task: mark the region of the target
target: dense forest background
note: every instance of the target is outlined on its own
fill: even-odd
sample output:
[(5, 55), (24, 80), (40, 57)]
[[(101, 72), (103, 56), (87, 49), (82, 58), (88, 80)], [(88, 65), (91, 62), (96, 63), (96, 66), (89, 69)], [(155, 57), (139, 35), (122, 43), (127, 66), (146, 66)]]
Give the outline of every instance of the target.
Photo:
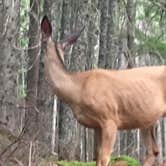
[[(54, 39), (59, 40), (71, 33), (85, 26), (85, 29), (76, 44), (72, 46), (66, 51), (65, 62), (69, 71), (82, 71), (95, 68), (122, 69), (148, 65), (164, 65), (166, 60), (166, 0), (0, 0), (0, 103), (0, 165), (36, 165), (41, 160), (51, 155), (56, 155), (59, 159), (89, 161), (94, 159), (95, 144), (93, 131), (82, 126), (75, 120), (69, 107), (57, 99), (51, 92), (46, 81), (44, 71), (44, 59), (43, 46), (41, 42), (40, 22), (44, 14), (47, 14), (53, 25)], [(142, 145), (140, 134), (137, 129), (132, 131), (125, 131), (117, 133), (117, 139), (113, 154), (117, 156), (124, 154), (132, 156), (142, 161), (144, 157), (145, 151)], [(166, 120), (162, 119), (156, 123), (157, 139), (160, 149), (160, 153), (158, 159), (159, 162), (166, 161)]]

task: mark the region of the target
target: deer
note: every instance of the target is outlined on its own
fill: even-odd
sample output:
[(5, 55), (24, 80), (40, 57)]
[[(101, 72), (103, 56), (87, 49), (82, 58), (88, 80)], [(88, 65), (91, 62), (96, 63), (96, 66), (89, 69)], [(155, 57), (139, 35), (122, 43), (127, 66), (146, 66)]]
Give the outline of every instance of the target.
[(164, 164), (159, 164), (159, 166), (166, 166), (166, 163), (162, 163)]
[(112, 153), (114, 144), (116, 139), (116, 134), (118, 130), (140, 129), (143, 141), (146, 148), (146, 155), (143, 166), (152, 166), (159, 152), (158, 146), (156, 142), (155, 127), (155, 122), (166, 115), (166, 66), (161, 66), (141, 67), (121, 70), (105, 69), (95, 69), (79, 72), (71, 72), (66, 69), (64, 62), (65, 55), (64, 54), (65, 48), (75, 43), (81, 34), (82, 29), (79, 31), (72, 34), (66, 38), (55, 42), (52, 38), (52, 26), (47, 16), (44, 16), (41, 22), (41, 29), (43, 37), (43, 41), (45, 44), (45, 58), (46, 78), (47, 76), (49, 86), (54, 94), (71, 108), (74, 115), (78, 122), (86, 127), (94, 129), (97, 148), (96, 149), (96, 166), (108, 166), (111, 153)]

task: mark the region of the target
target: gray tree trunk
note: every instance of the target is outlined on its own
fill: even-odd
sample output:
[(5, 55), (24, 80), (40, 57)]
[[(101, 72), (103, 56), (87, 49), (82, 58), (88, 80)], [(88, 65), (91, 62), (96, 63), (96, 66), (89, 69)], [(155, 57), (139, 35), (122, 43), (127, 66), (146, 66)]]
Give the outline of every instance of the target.
[(163, 120), (163, 128), (164, 130), (163, 135), (164, 135), (163, 139), (164, 147), (163, 145), (164, 152), (163, 150), (164, 156), (163, 154), (165, 161), (166, 159), (166, 118), (164, 119)]
[(127, 13), (127, 35), (128, 43), (127, 41), (128, 45), (128, 68), (130, 68), (134, 66), (134, 57), (133, 59), (134, 55), (135, 48), (134, 44), (135, 32), (135, 21), (136, 17), (135, 19), (136, 13), (136, 1), (134, 0), (128, 0), (127, 3), (126, 9)]
[(162, 133), (163, 129), (162, 131), (162, 120), (160, 121), (158, 121), (157, 126), (157, 141), (159, 148), (160, 154), (159, 152), (158, 161), (160, 163), (164, 162), (163, 161), (163, 146), (162, 142), (163, 144), (162, 135), (163, 131)]
[[(38, 87), (39, 73), (39, 69), (40, 51), (40, 47), (39, 45), (40, 39), (39, 37), (40, 33), (38, 29), (39, 24), (37, 19), (35, 18), (39, 18), (40, 8), (40, 7), (37, 2), (38, 1), (31, 0), (30, 3), (30, 10), (31, 8), (30, 17), (30, 22), (28, 36), (29, 34), (29, 43), (28, 48), (30, 48), (28, 51), (29, 62), (28, 66), (27, 77), (27, 87), (26, 106), (27, 108), (25, 114), (25, 123), (26, 133), (30, 138), (31, 139), (36, 133), (38, 129), (38, 119), (37, 100)], [(37, 46), (39, 47), (31, 49), (32, 47)]]
[(107, 43), (106, 60), (106, 68), (115, 68), (115, 62), (117, 58), (119, 53), (118, 40), (119, 29), (118, 14), (118, 1), (116, 0), (109, 0), (108, 11), (108, 18), (107, 39)]
[(0, 110), (0, 119), (2, 123), (6, 124), (6, 128), (10, 129), (12, 131), (17, 133), (18, 135), (18, 128), (19, 126), (17, 122), (17, 116), (19, 116), (19, 111), (17, 107), (18, 99), (18, 83), (17, 85), (18, 72), (20, 68), (20, 52), (15, 48), (18, 30), (18, 27), (17, 29), (19, 18), (18, 20), (19, 5), (19, 1), (17, 0), (15, 3), (11, 4), (10, 1), (6, 0), (2, 2), (0, 2), (0, 12), (1, 10), (0, 17), (1, 22), (0, 25), (0, 47), (1, 51), (0, 56), (0, 81), (1, 85), (0, 90), (0, 103), (1, 101)]
[(106, 60), (107, 46), (107, 36), (108, 20), (108, 0), (100, 0), (98, 5), (100, 16), (100, 40), (99, 45), (100, 45), (99, 49), (99, 53), (98, 66), (101, 68), (105, 68), (106, 64)]
[(29, 36), (28, 51), (28, 59), (29, 57), (27, 72), (27, 92), (25, 100), (26, 111), (25, 112), (25, 131), (24, 140), (23, 138), (24, 143), (20, 148), (19, 146), (20, 150), (22, 148), (23, 153), (21, 154), (25, 157), (22, 157), (21, 161), (26, 165), (37, 162), (38, 152), (37, 152), (32, 155), (30, 151), (34, 151), (35, 147), (36, 147), (40, 129), (39, 130), (38, 121), (38, 116), (39, 112), (37, 106), (37, 97), (38, 89), (39, 69), (40, 49), (40, 44), (39, 46), (40, 40), (40, 32), (38, 28), (39, 24), (38, 20), (40, 12), (40, 6), (38, 1), (30, 0), (30, 8), (31, 10), (29, 16), (30, 21), (29, 25), (28, 38)]
[[(18, 120), (20, 115), (20, 111), (17, 106), (18, 102), (19, 102), (18, 83), (19, 69), (21, 68), (20, 61), (21, 57), (20, 56), (20, 52), (15, 48), (16, 44), (18, 32), (18, 26), (19, 16), (18, 18), (19, 10), (19, 4), (20, 4), (19, 0), (13, 1), (12, 2), (7, 0), (3, 0), (3, 1), (0, 0), (0, 21), (1, 19), (0, 26), (0, 79), (0, 85), (1, 83), (0, 90), (0, 129), (3, 128), (8, 131), (13, 135), (18, 135), (19, 133), (20, 121)], [(3, 156), (1, 156), (0, 161), (5, 160), (7, 159)], [(4, 139), (0, 144), (3, 145), (4, 143)], [(0, 149), (0, 154), (3, 150), (5, 149)], [(3, 133), (0, 133), (1, 134), (3, 135)]]

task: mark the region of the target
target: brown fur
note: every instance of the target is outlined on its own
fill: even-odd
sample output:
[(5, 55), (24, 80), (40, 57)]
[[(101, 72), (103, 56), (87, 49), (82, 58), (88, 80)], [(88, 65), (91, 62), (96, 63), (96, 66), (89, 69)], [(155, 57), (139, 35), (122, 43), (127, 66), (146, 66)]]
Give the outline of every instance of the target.
[(119, 161), (115, 162), (112, 166), (128, 166), (127, 162), (125, 161)]
[(164, 164), (159, 164), (159, 166), (166, 166), (166, 163), (162, 163)]
[(46, 63), (47, 75), (49, 83), (52, 88), (54, 93), (71, 107), (76, 119), (83, 125), (94, 129), (96, 133), (96, 138), (98, 146), (97, 149), (97, 166), (107, 166), (108, 164), (110, 155), (112, 151), (116, 136), (117, 129), (131, 129), (140, 128), (147, 151), (146, 160), (145, 158), (144, 166), (152, 166), (154, 163), (155, 157), (158, 153), (158, 148), (155, 140), (154, 125), (157, 120), (166, 115), (166, 66), (144, 67), (132, 69), (115, 71), (116, 70), (111, 70), (97, 69), (84, 72), (72, 73), (66, 71), (57, 55), (57, 50), (63, 60), (63, 51), (59, 44), (55, 44), (49, 37), (47, 43)]

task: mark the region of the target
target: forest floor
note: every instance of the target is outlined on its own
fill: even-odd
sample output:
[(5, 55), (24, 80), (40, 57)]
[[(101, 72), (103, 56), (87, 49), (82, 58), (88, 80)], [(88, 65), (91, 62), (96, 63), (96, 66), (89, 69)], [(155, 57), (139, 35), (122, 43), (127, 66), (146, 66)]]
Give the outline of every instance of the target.
[[(51, 166), (94, 166), (97, 164), (94, 162), (87, 162), (71, 161), (56, 161), (56, 159), (55, 159), (51, 157), (52, 158), (50, 158), (46, 160), (42, 160), (40, 164), (38, 165), (41, 166), (48, 166), (46, 165)], [(127, 156), (123, 156), (119, 157), (112, 157), (110, 161), (110, 166), (140, 166), (139, 162), (132, 158)]]
[[(48, 158), (44, 158), (40, 159), (40, 161), (37, 166), (94, 166), (96, 165), (95, 162), (88, 162), (70, 161), (57, 161), (57, 156), (51, 155), (49, 156), (46, 157)], [(0, 166), (2, 165), (1, 160), (2, 159), (6, 156), (5, 153), (7, 152), (6, 147), (9, 148), (12, 143), (17, 138), (14, 136), (8, 131), (1, 129), (0, 130)], [(122, 156), (118, 157), (111, 157), (110, 162), (110, 166), (140, 166), (139, 162), (136, 160), (128, 156)], [(12, 163), (8, 162), (11, 163), (7, 165), (9, 165)]]

